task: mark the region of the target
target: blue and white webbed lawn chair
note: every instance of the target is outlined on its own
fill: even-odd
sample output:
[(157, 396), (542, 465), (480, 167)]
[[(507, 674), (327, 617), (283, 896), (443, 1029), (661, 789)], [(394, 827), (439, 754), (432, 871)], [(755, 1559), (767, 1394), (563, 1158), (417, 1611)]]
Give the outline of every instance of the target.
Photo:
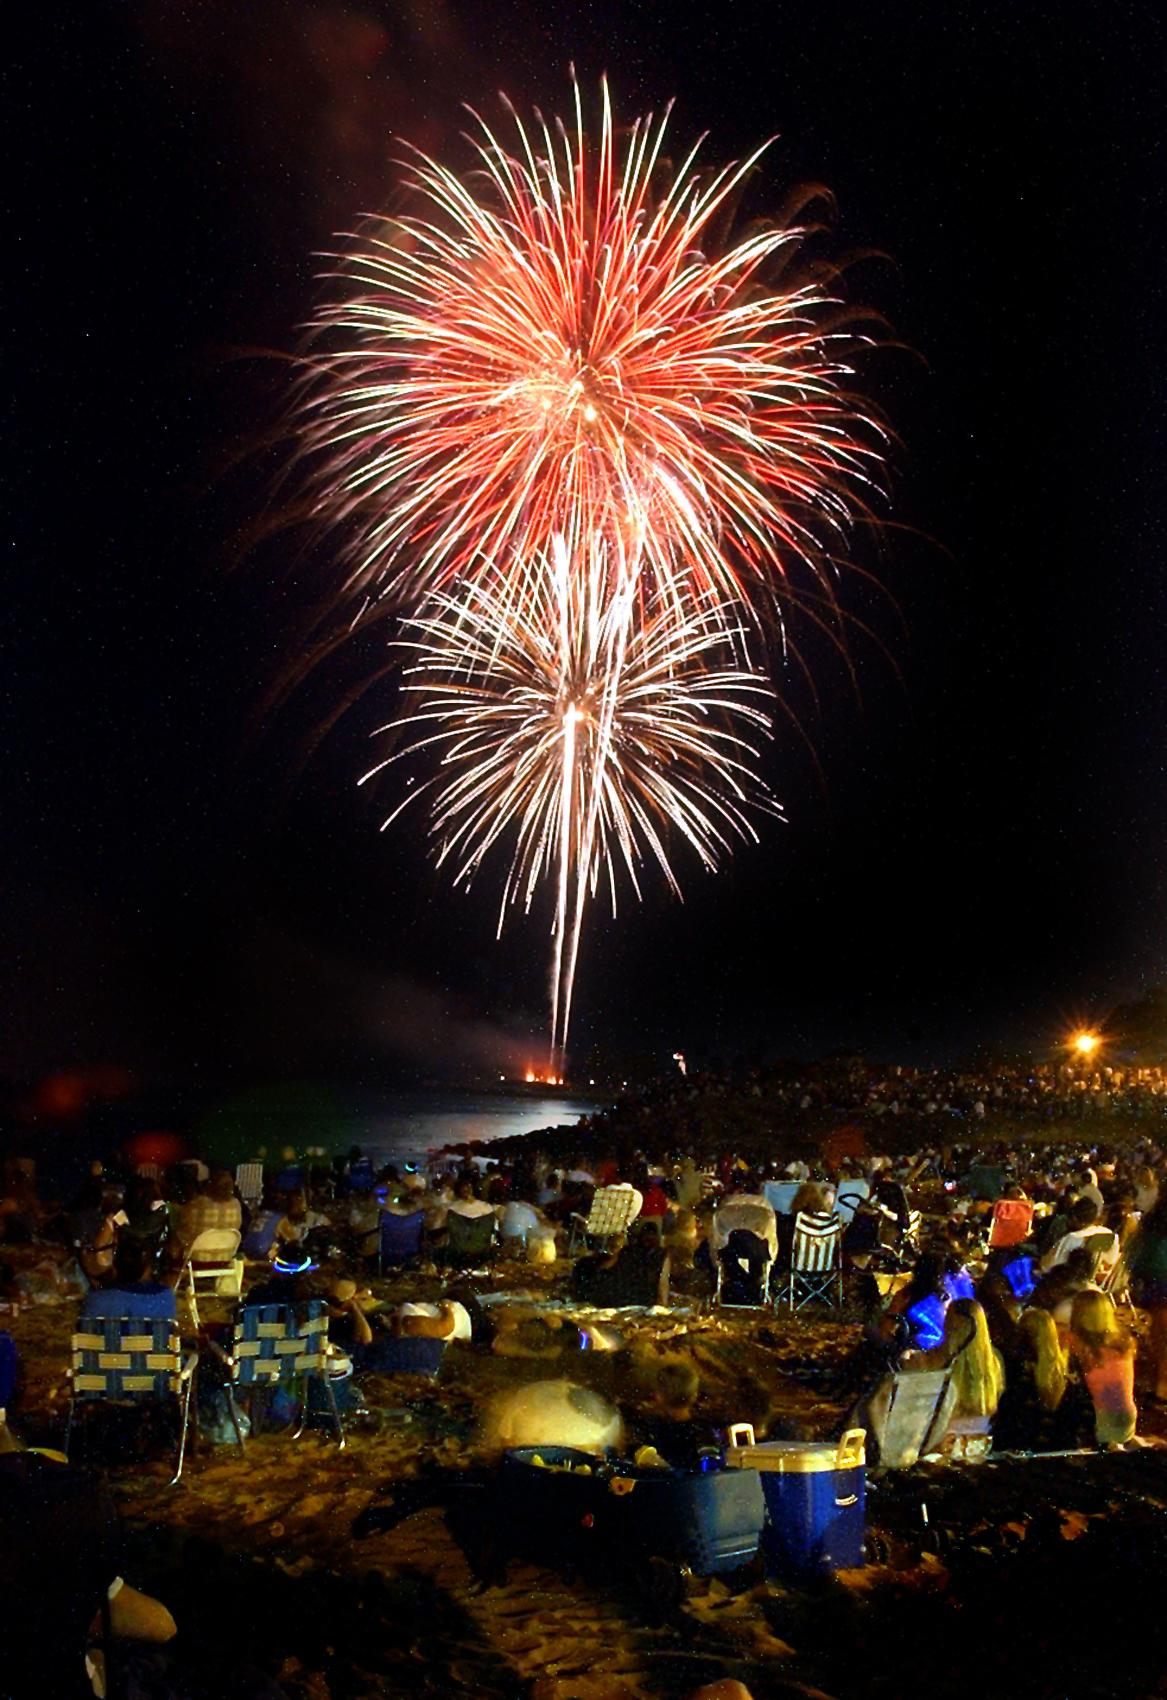
[(72, 1337), (71, 1396), (64, 1446), (67, 1455), (78, 1408), (96, 1405), (174, 1405), (179, 1422), (173, 1486), (182, 1474), (198, 1354), (182, 1357), (177, 1323), (170, 1319), (135, 1316), (87, 1320)]
[[(232, 1390), (281, 1387), (299, 1392), (300, 1418), (293, 1438), (301, 1435), (308, 1413), (308, 1383), (316, 1379), (323, 1387), (339, 1449), (345, 1445), (335, 1394), (329, 1374), (330, 1357), (328, 1347), (328, 1315), (324, 1301), (315, 1298), (301, 1303), (244, 1306), (237, 1315), (230, 1355)], [(243, 1443), (237, 1426), (236, 1433), (241, 1448)]]

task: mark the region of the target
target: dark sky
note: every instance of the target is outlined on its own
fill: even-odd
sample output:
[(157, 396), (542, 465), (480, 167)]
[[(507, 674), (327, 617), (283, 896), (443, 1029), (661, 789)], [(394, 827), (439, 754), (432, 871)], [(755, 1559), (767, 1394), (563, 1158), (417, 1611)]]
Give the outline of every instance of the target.
[(985, 1041), (1042, 1040), (1163, 975), (1167, 825), (1165, 617), (1165, 48), (1156, 7), (1122, 3), (766, 4), (544, 0), (125, 1), (32, 11), (36, 37), (8, 73), (9, 303), (11, 566), (0, 639), (4, 1011), (0, 1071), (21, 1076), (51, 1062), (115, 1061), (198, 1078), (386, 1064), (516, 1066), (543, 1027), (547, 945), (541, 922), (493, 939), (494, 888), (455, 896), (429, 867), (417, 824), (379, 836), (378, 800), (355, 789), (385, 698), (373, 690), (323, 736), (313, 737), (379, 651), (342, 657), (275, 714), (258, 713), (326, 561), (301, 559), (292, 532), (245, 549), (247, 527), (272, 511), (276, 453), (261, 451), (286, 375), (282, 362), (314, 300), (314, 249), (392, 192), (395, 132), (458, 160), (461, 100), (496, 114), (495, 90), (564, 111), (572, 61), (586, 86), (606, 69), (624, 114), (677, 97), (676, 145), (708, 129), (712, 158), (780, 137), (748, 202), (760, 214), (806, 180), (827, 183), (838, 201), (830, 252), (881, 251), (851, 268), (849, 291), (889, 321), (862, 380), (898, 432), (887, 533), (856, 545), (882, 592), (844, 580), (843, 603), (877, 635), (851, 640), (858, 685), (809, 639), (819, 701), (793, 675), (782, 683), (807, 740), (782, 733), (769, 772), (790, 817), (716, 878), (688, 867), (682, 908), (652, 882), (646, 906), (593, 917), (577, 998), (576, 1055), (822, 1051), (846, 1044), (884, 1055), (939, 1056)]

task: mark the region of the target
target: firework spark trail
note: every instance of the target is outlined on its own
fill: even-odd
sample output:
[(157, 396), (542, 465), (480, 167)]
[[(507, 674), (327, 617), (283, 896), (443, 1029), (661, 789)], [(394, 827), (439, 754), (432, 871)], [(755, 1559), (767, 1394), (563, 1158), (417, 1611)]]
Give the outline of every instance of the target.
[(460, 580), (500, 575), (512, 596), (528, 582), (509, 563), (548, 557), (552, 538), (574, 528), (627, 548), (638, 529), (647, 582), (667, 589), (680, 619), (691, 595), (779, 610), (798, 593), (791, 572), (799, 562), (824, 575), (824, 547), (840, 538), (864, 485), (877, 475), (883, 433), (846, 392), (855, 337), (824, 328), (833, 299), (819, 284), (769, 285), (765, 275), (799, 246), (805, 232), (780, 225), (755, 229), (720, 254), (704, 252), (761, 152), (702, 178), (695, 171), (696, 147), (671, 174), (661, 158), (669, 117), (639, 119), (618, 146), (606, 87), (598, 148), (588, 147), (577, 89), (575, 134), (539, 121), (532, 131), (515, 114), (512, 150), (479, 118), (476, 175), (468, 182), (421, 153), (405, 169), (418, 210), (369, 228), (338, 261), (335, 294), (316, 317), (297, 426), (319, 520), (340, 527), (351, 550), (348, 595), (396, 597), (403, 608)]
[(655, 859), (675, 893), (680, 890), (668, 848), (672, 831), (690, 843), (705, 868), (714, 869), (736, 839), (756, 839), (755, 812), (780, 812), (754, 766), (757, 740), (769, 734), (772, 690), (764, 675), (741, 666), (727, 609), (704, 606), (691, 610), (682, 627), (673, 609), (643, 605), (628, 564), (613, 572), (602, 540), (592, 540), (581, 559), (563, 538), (554, 539), (551, 559), (526, 566), (523, 602), (533, 617), (516, 622), (511, 598), (485, 579), (460, 595), (437, 592), (426, 610), (404, 624), (406, 710), (391, 725), (406, 730), (406, 743), (365, 774), (363, 782), (393, 763), (426, 753), (438, 770), (397, 804), (385, 825), (423, 796), (428, 800), (439, 865), (450, 865), (455, 884), (470, 884), (489, 852), (504, 838), (512, 842), (499, 910), (498, 931), (515, 904), (528, 911), (543, 877), (555, 879), (552, 1058), (567, 1038), (584, 910), (604, 882), (615, 914), (621, 867), (639, 896), (641, 863)]

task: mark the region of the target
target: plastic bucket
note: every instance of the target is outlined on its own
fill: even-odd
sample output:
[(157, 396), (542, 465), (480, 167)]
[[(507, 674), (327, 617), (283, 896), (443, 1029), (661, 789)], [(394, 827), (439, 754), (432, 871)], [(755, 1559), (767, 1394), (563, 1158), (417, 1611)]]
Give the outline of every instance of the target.
[(726, 1462), (729, 1467), (759, 1471), (767, 1510), (762, 1546), (768, 1574), (796, 1578), (829, 1574), (838, 1569), (860, 1567), (864, 1564), (865, 1510), (865, 1430), (851, 1429), (836, 1443), (771, 1442), (755, 1444), (751, 1424), (737, 1424), (730, 1427)]

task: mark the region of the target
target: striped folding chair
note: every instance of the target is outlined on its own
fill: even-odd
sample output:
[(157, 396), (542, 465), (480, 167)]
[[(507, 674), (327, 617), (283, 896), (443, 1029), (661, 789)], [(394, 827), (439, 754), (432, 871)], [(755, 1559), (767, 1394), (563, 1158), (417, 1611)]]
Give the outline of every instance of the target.
[(72, 1337), (71, 1395), (64, 1446), (67, 1455), (78, 1408), (101, 1403), (126, 1405), (174, 1403), (179, 1419), (173, 1486), (182, 1474), (197, 1359), (195, 1352), (183, 1361), (177, 1324), (165, 1318), (117, 1317), (91, 1320)]
[(233, 1389), (273, 1388), (279, 1386), (298, 1390), (301, 1416), (294, 1438), (302, 1433), (308, 1410), (307, 1385), (312, 1378), (323, 1384), (339, 1449), (346, 1445), (333, 1388), (329, 1377), (328, 1316), (324, 1301), (316, 1299), (302, 1303), (244, 1306), (237, 1316), (230, 1355)]
[(800, 1309), (810, 1302), (823, 1302), (830, 1306), (841, 1307), (843, 1298), (841, 1249), (843, 1224), (834, 1212), (800, 1212), (795, 1218), (790, 1264), (786, 1274), (785, 1298), (792, 1310)]

